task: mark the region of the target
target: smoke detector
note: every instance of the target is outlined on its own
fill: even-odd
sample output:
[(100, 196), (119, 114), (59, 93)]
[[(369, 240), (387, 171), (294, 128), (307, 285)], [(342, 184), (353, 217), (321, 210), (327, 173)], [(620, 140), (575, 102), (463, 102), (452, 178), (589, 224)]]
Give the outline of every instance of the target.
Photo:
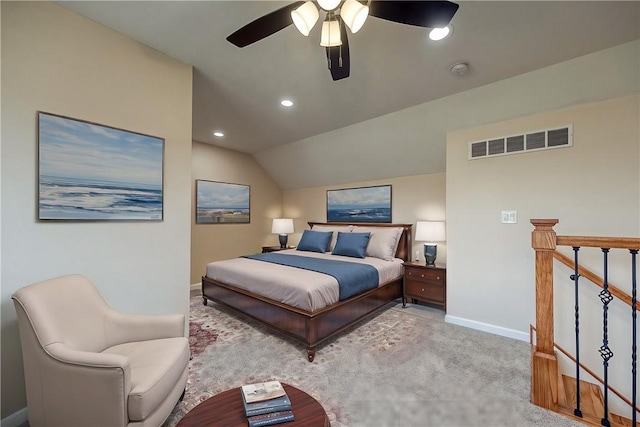
[(468, 64), (464, 62), (460, 62), (453, 64), (450, 68), (449, 72), (455, 75), (460, 76), (461, 76), (465, 74), (468, 70)]

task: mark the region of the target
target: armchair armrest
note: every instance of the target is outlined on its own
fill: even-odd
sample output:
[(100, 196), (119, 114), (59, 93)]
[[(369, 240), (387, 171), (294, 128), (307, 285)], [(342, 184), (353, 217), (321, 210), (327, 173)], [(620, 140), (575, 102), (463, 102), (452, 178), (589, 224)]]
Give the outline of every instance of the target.
[(62, 343), (54, 343), (44, 347), (46, 352), (57, 361), (62, 363), (85, 366), (89, 368), (114, 368), (122, 370), (123, 375), (128, 375), (130, 368), (128, 359), (124, 356), (115, 354), (81, 351), (73, 349)]
[[(53, 425), (63, 425), (68, 423), (68, 412), (72, 411), (76, 425), (109, 426), (128, 426), (127, 398), (131, 390), (131, 375), (129, 361), (125, 356), (113, 354), (97, 353), (75, 350), (62, 343), (53, 343), (43, 348), (49, 357), (39, 358), (37, 377), (38, 387), (44, 400), (43, 407), (48, 409), (46, 418)], [(34, 415), (37, 420), (39, 413)]]
[(108, 345), (111, 346), (127, 342), (142, 341), (156, 339), (179, 337), (184, 337), (185, 317), (183, 314), (174, 314), (154, 315), (132, 314), (122, 313), (111, 309), (107, 314), (105, 320), (105, 331)]

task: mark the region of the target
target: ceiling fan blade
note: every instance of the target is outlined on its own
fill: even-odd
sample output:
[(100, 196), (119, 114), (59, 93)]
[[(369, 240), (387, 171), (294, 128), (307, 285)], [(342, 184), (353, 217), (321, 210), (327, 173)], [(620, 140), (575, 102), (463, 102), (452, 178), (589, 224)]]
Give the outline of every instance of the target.
[(458, 9), (459, 5), (448, 1), (436, 1), (396, 0), (372, 0), (370, 6), (369, 14), (375, 17), (403, 24), (432, 28), (447, 26), (455, 14)]
[(303, 1), (298, 1), (261, 17), (244, 26), (227, 37), (227, 40), (238, 47), (244, 47), (269, 36), (285, 28), (293, 23), (291, 17), (291, 12), (304, 3)]
[(340, 33), (342, 42), (342, 46), (326, 47), (326, 50), (328, 65), (333, 80), (336, 81), (349, 77), (350, 73), (350, 62), (349, 45), (347, 35), (346, 26), (340, 17), (337, 18), (340, 20)]

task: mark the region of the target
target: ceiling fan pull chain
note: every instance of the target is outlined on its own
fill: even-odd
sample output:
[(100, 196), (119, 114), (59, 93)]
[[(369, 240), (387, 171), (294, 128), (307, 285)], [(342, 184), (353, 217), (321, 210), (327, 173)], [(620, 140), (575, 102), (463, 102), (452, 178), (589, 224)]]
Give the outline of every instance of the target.
[[(342, 68), (343, 64), (342, 66), (342, 42), (339, 46), (339, 68)], [(339, 34), (343, 33), (342, 32), (342, 27), (343, 23), (342, 19), (337, 19), (338, 25)]]

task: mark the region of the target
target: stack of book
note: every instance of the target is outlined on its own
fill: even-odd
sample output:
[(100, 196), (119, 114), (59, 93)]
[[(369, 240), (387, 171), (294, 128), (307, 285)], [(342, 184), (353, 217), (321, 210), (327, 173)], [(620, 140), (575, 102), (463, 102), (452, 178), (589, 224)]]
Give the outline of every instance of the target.
[(279, 381), (263, 382), (241, 386), (241, 392), (245, 413), (247, 417), (249, 427), (257, 427), (283, 423), (294, 420), (294, 416), (291, 410), (291, 403), (282, 385)]

